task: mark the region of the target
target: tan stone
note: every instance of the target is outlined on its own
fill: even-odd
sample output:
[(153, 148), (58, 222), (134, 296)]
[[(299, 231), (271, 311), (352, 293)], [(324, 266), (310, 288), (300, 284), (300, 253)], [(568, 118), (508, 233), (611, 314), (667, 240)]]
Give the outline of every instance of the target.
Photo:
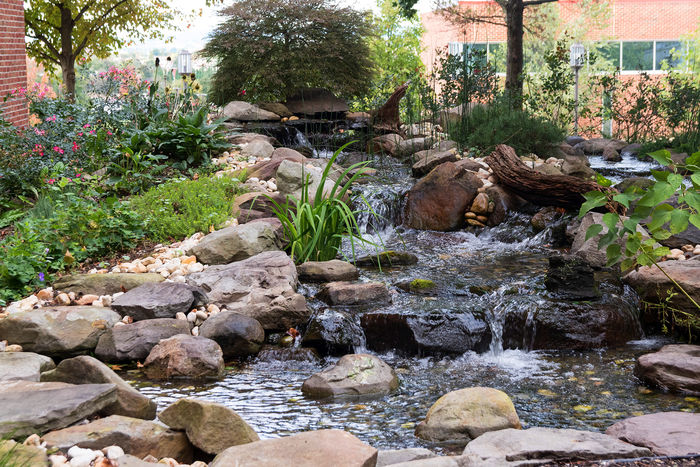
[(477, 214), (486, 214), (488, 211), (489, 197), (484, 193), (479, 193), (475, 198), (471, 206), (471, 211)]

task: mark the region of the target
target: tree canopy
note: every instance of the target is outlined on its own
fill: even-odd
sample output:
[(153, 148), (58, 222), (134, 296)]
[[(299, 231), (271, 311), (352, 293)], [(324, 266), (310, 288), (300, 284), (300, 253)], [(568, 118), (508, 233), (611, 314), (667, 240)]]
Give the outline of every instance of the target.
[(341, 8), (330, 0), (240, 0), (220, 12), (226, 19), (211, 35), (201, 54), (218, 62), (218, 69), (212, 83), (212, 100), (220, 104), (236, 99), (259, 100), (282, 100), (300, 87), (323, 87), (345, 97), (365, 93), (370, 84), (373, 68), (368, 41), (373, 33), (369, 15), (350, 8)]
[(129, 42), (149, 38), (163, 37), (162, 28), (170, 25), (177, 12), (165, 0), (25, 0), (25, 17), (26, 35), (31, 39), (27, 44), (27, 54), (50, 70), (61, 69), (67, 93), (73, 95), (75, 90), (75, 62), (80, 58), (105, 58)]

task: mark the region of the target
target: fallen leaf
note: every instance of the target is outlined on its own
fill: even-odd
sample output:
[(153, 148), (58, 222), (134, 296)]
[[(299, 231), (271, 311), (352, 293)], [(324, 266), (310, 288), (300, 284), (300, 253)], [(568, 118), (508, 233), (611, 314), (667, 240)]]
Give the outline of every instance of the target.
[(558, 395), (552, 391), (545, 389), (540, 389), (536, 392), (538, 392), (538, 394), (548, 397), (554, 397)]
[(577, 405), (573, 407), (573, 411), (574, 410), (578, 412), (587, 412), (591, 410), (592, 410), (593, 407), (589, 405)]

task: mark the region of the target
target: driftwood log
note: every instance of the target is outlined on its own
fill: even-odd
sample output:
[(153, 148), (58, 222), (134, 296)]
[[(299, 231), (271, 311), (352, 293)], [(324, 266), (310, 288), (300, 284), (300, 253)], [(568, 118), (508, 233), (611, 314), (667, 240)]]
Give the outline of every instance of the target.
[(398, 132), (401, 124), (400, 120), (399, 105), (401, 99), (405, 96), (409, 83), (405, 83), (398, 87), (381, 107), (376, 112), (373, 116), (373, 122), (375, 129), (379, 129), (392, 132)]
[(602, 187), (595, 182), (567, 175), (547, 175), (532, 170), (525, 165), (510, 146), (502, 144), (497, 146), (493, 152), (485, 158), (485, 162), (489, 165), (500, 184), (529, 202), (543, 206), (556, 206), (571, 210), (579, 209), (584, 200), (583, 194), (592, 191), (600, 191), (608, 195), (608, 202), (605, 207), (608, 211), (620, 214), (624, 214), (626, 210), (624, 206), (612, 200), (613, 196), (619, 192), (613, 188)]

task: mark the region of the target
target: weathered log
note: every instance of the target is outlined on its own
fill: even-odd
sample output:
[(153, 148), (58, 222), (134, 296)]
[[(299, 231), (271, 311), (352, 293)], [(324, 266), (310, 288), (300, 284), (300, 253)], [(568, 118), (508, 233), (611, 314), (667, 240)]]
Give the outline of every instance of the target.
[(618, 202), (612, 200), (613, 195), (620, 193), (613, 188), (603, 187), (593, 181), (565, 175), (548, 175), (537, 172), (527, 167), (510, 146), (502, 144), (497, 146), (493, 152), (485, 158), (485, 162), (489, 165), (500, 184), (524, 199), (537, 205), (562, 207), (572, 211), (578, 209), (585, 200), (583, 194), (592, 191), (600, 191), (606, 194), (608, 198), (608, 202), (605, 207), (609, 211), (624, 215), (626, 208)]
[(375, 128), (394, 132), (398, 131), (401, 124), (400, 120), (399, 105), (400, 101), (406, 93), (409, 83), (405, 83), (397, 88), (394, 92), (380, 108), (376, 112), (373, 117), (373, 123)]

